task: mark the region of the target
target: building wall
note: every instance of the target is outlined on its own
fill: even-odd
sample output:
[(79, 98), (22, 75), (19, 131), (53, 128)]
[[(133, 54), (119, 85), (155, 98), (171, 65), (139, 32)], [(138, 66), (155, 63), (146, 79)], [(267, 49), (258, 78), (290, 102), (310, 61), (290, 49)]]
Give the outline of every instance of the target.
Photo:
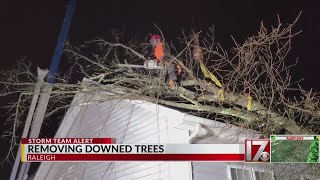
[[(102, 93), (93, 95), (77, 94), (72, 104), (74, 105), (68, 111), (55, 137), (71, 137), (80, 138), (109, 137), (116, 138), (118, 144), (145, 143), (187, 143), (188, 139), (188, 131), (172, 127), (182, 118), (181, 113), (165, 108), (158, 108), (155, 104), (141, 103), (137, 101), (133, 102), (124, 100), (122, 101), (115, 100), (101, 101), (110, 95)], [(42, 163), (34, 179), (106, 179), (111, 180), (120, 179), (129, 180), (137, 179), (158, 180), (183, 178), (187, 180), (191, 178), (191, 165), (187, 162), (91, 162), (61, 162), (49, 163)]]

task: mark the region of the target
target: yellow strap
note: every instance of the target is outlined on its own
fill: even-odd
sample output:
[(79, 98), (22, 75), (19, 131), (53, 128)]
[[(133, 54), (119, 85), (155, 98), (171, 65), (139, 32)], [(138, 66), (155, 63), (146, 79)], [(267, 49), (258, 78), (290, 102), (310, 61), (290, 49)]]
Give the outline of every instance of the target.
[(220, 82), (213, 73), (210, 72), (203, 63), (202, 61), (200, 64), (200, 67), (203, 73), (206, 78), (210, 78), (216, 85), (217, 86), (220, 88), (221, 88), (218, 92), (218, 96), (219, 100), (224, 101), (224, 90), (222, 84)]
[(203, 73), (206, 78), (210, 78), (218, 87), (222, 88), (222, 85), (213, 73), (210, 72), (202, 62), (200, 63), (200, 67)]
[(249, 96), (247, 96), (248, 101), (247, 106), (247, 110), (250, 111), (252, 110), (252, 98), (249, 94)]

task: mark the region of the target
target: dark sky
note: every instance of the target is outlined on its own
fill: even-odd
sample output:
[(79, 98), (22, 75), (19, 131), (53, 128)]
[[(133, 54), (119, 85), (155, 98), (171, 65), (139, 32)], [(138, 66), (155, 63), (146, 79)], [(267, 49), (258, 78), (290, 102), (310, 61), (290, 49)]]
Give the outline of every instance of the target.
[[(151, 1), (90, 0), (86, 1), (77, 1), (76, 13), (73, 19), (68, 38), (74, 43), (80, 43), (99, 35), (103, 36), (110, 33), (113, 27), (121, 28), (129, 39), (131, 36), (144, 37), (145, 34), (155, 32), (153, 23), (157, 23), (169, 39), (173, 39), (181, 34), (181, 27), (188, 31), (194, 26), (197, 30), (205, 29), (213, 25), (215, 26), (216, 41), (229, 50), (232, 46), (231, 34), (241, 43), (248, 36), (254, 35), (258, 31), (259, 23), (263, 20), (267, 26), (276, 25), (278, 13), (285, 24), (292, 22), (301, 10), (303, 12), (295, 30), (300, 30), (304, 32), (295, 38), (291, 57), (293, 62), (297, 56), (300, 62), (293, 73), (295, 79), (305, 78), (302, 86), (308, 89), (313, 88), (320, 92), (319, 78), (320, 74), (319, 68), (320, 34), (320, 9), (315, 0), (303, 1), (299, 0), (281, 1), (232, 1), (194, 0), (158, 1), (159, 5)], [(38, 65), (44, 68), (48, 68), (53, 54), (67, 6), (67, 0), (43, 1), (38, 0), (24, 1), (4, 0), (0, 6), (0, 41), (1, 62), (0, 70), (14, 68), (17, 59), (24, 57), (34, 64), (34, 68)]]
[[(229, 50), (232, 46), (231, 34), (235, 37), (238, 42), (242, 42), (247, 36), (254, 35), (259, 27), (259, 23), (263, 20), (266, 25), (275, 25), (278, 13), (284, 23), (290, 23), (302, 10), (302, 15), (296, 28), (304, 32), (295, 38), (291, 57), (299, 57), (300, 61), (297, 70), (293, 72), (296, 78), (305, 78), (304, 87), (320, 89), (318, 79), (320, 75), (318, 69), (320, 60), (317, 56), (320, 45), (320, 26), (319, 22), (320, 14), (316, 1), (267, 1), (263, 2), (251, 1), (244, 1), (180, 0), (172, 2), (163, 0), (161, 4), (156, 4), (151, 1), (109, 1), (97, 0), (93, 1), (78, 1), (75, 15), (70, 29), (69, 38), (72, 42), (79, 43), (94, 37), (109, 34), (112, 27), (120, 28), (126, 32), (127, 38), (136, 35), (143, 38), (145, 34), (156, 31), (152, 23), (158, 23), (168, 38), (173, 39), (181, 34), (181, 27), (188, 31), (194, 26), (199, 30), (215, 25), (216, 33), (216, 41)], [(48, 67), (50, 63), (65, 13), (67, 0), (55, 1), (19, 1), (7, 0), (0, 5), (1, 20), (1, 68), (14, 67), (16, 59), (24, 56), (36, 66)]]

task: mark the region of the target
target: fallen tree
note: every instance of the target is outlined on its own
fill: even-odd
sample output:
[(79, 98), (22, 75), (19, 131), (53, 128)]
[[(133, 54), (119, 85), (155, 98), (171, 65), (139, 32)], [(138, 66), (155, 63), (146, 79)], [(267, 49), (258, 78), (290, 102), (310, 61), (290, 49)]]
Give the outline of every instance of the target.
[[(317, 121), (320, 117), (319, 100), (316, 94), (295, 88), (295, 82), (291, 82), (290, 70), (297, 62), (286, 58), (291, 48), (292, 38), (299, 33), (292, 30), (298, 19), (291, 24), (283, 26), (280, 21), (276, 27), (268, 29), (262, 24), (257, 35), (250, 37), (242, 44), (236, 43), (232, 51), (228, 52), (213, 42), (213, 33), (204, 35), (203, 39), (199, 41), (198, 45), (193, 44), (194, 36), (202, 33), (193, 33), (190, 37), (184, 36), (179, 47), (172, 47), (176, 52), (171, 54), (171, 59), (181, 66), (184, 71), (183, 77), (176, 91), (172, 92), (168, 89), (163, 76), (148, 70), (117, 67), (118, 63), (140, 63), (146, 59), (143, 53), (143, 47), (136, 45), (125, 45), (118, 42), (113, 43), (101, 39), (97, 39), (86, 43), (85, 46), (77, 47), (68, 44), (65, 50), (71, 59), (75, 61), (82, 73), (88, 78), (98, 82), (97, 87), (115, 94), (114, 98), (141, 99), (181, 109), (188, 110), (192, 113), (200, 113), (221, 115), (220, 119), (242, 127), (261, 131), (265, 135), (276, 133), (285, 128), (288, 134), (306, 134), (319, 132), (319, 125)], [(204, 80), (202, 73), (199, 69), (199, 63), (195, 60), (193, 52), (195, 48), (200, 48), (203, 60), (209, 70), (218, 77), (223, 86), (223, 98), (219, 97), (220, 87), (216, 86), (212, 81)], [(122, 50), (123, 57), (119, 58), (116, 53)], [(290, 94), (298, 94), (293, 96)]]
[[(276, 134), (285, 129), (287, 134), (307, 134), (319, 132), (319, 119), (320, 115), (319, 98), (316, 93), (299, 89), (296, 82), (292, 82), (289, 70), (296, 65), (296, 61), (286, 58), (291, 48), (292, 40), (299, 32), (294, 32), (293, 28), (297, 21), (298, 17), (293, 23), (285, 26), (279, 21), (277, 26), (268, 29), (262, 24), (257, 34), (249, 38), (243, 43), (237, 43), (234, 39), (235, 47), (229, 52), (214, 42), (213, 29), (209, 29), (208, 33), (200, 32), (192, 33), (188, 37), (184, 32), (179, 44), (171, 47), (174, 51), (171, 55), (171, 59), (182, 67), (184, 72), (175, 91), (169, 89), (164, 77), (159, 70), (134, 69), (129, 67), (118, 67), (118, 63), (142, 64), (146, 59), (144, 51), (145, 46), (135, 42), (125, 43), (107, 41), (99, 38), (88, 42), (80, 46), (76, 46), (66, 43), (65, 52), (69, 57), (72, 67), (65, 75), (58, 77), (55, 84), (48, 84), (42, 81), (39, 85), (52, 86), (52, 94), (46, 118), (62, 110), (66, 109), (71, 105), (64, 99), (70, 99), (78, 92), (94, 93), (102, 90), (112, 93), (104, 100), (113, 99), (135, 99), (144, 100), (168, 106), (190, 113), (213, 118), (220, 121), (259, 131), (264, 135)], [(12, 142), (17, 143), (15, 129), (21, 124), (23, 112), (29, 108), (26, 102), (30, 102), (38, 78), (30, 71), (30, 67), (22, 63), (14, 70), (3, 73), (4, 77), (1, 84), (5, 86), (2, 96), (16, 93), (20, 94), (20, 100), (10, 107), (15, 109), (16, 113), (12, 114), (8, 120), (14, 123), (12, 131), (5, 135), (13, 137)], [(204, 78), (195, 53), (200, 53), (201, 60), (209, 71), (214, 74), (221, 83), (221, 88), (212, 81)], [(74, 73), (92, 80), (92, 82), (74, 82), (70, 79)], [(196, 45), (194, 41), (196, 36), (201, 37)]]

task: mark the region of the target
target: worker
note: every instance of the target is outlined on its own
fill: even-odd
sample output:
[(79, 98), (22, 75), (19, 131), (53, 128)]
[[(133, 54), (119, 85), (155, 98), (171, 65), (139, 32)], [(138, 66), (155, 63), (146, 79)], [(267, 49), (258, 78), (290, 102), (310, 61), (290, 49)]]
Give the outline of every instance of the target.
[(175, 65), (170, 58), (170, 49), (168, 45), (164, 42), (162, 40), (160, 36), (155, 34), (151, 36), (150, 43), (154, 49), (153, 54), (155, 58), (156, 63), (161, 66), (164, 66), (165, 74), (168, 78), (168, 80), (169, 88), (173, 90), (176, 89), (177, 74), (180, 74), (182, 70), (181, 69), (180, 65)]
[(193, 38), (194, 49), (193, 50), (193, 57), (198, 63), (202, 63), (203, 61), (203, 54), (202, 50), (199, 45), (199, 35), (194, 35)]
[(158, 64), (162, 65), (163, 58), (166, 54), (170, 54), (170, 50), (167, 44), (164, 43), (159, 35), (152, 35), (150, 41), (150, 43), (154, 49), (153, 50), (153, 54), (157, 63)]

